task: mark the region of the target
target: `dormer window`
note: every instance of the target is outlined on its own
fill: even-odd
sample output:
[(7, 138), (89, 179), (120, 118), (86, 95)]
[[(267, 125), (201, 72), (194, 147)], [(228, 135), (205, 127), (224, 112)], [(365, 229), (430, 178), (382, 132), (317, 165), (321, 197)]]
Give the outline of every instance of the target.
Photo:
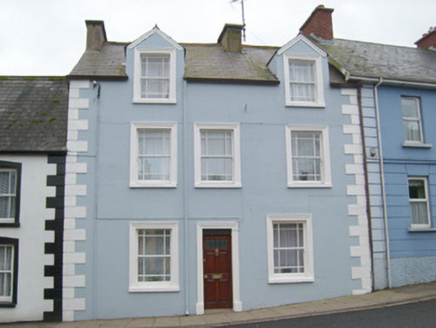
[(306, 107), (323, 107), (324, 105), (323, 87), (321, 67), (321, 61), (319, 56), (313, 57), (315, 56), (303, 55), (289, 54), (284, 56), (285, 93), (287, 106)]
[(134, 83), (134, 102), (139, 103), (176, 103), (175, 88), (175, 53), (173, 50), (163, 49), (136, 49), (135, 54)]

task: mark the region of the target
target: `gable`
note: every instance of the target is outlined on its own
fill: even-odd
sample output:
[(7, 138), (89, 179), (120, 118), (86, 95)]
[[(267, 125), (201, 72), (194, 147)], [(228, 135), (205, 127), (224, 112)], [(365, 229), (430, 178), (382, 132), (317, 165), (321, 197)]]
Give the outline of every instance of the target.
[(282, 47), (277, 51), (277, 55), (281, 55), (288, 52), (304, 54), (308, 54), (319, 55), (323, 57), (327, 57), (327, 53), (317, 46), (304, 36), (300, 34), (295, 38), (290, 41)]
[(129, 50), (141, 46), (151, 47), (174, 48), (178, 50), (183, 50), (183, 47), (181, 46), (175, 41), (165, 33), (160, 30), (156, 25), (154, 28), (140, 37), (134, 41), (127, 47)]

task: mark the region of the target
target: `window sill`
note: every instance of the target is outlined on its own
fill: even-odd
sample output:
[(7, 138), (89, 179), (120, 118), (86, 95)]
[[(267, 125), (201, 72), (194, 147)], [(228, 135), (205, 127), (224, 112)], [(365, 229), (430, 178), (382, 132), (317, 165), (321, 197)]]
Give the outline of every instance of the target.
[(403, 145), (404, 148), (423, 148), (427, 149), (432, 148), (432, 144), (416, 143), (408, 142), (404, 142)]
[(157, 286), (130, 286), (129, 288), (129, 292), (132, 293), (136, 293), (149, 292), (147, 293), (156, 292), (179, 292), (180, 290), (179, 286), (177, 285), (159, 285)]
[(5, 220), (5, 221), (0, 220), (0, 227), (3, 228), (18, 228), (20, 227), (20, 223), (18, 222), (9, 222)]
[(425, 232), (423, 233), (428, 232), (436, 232), (436, 228), (409, 228), (409, 230), (408, 231), (412, 233), (420, 233)]
[(320, 108), (326, 108), (325, 103), (317, 103), (299, 102), (286, 102), (286, 107), (303, 107)]
[(330, 183), (319, 184), (311, 183), (298, 183), (294, 182), (292, 183), (288, 183), (288, 188), (332, 188), (332, 184)]
[(196, 182), (195, 184), (195, 188), (218, 188), (216, 189), (224, 188), (228, 188), (233, 189), (238, 188), (242, 188), (242, 184), (239, 182), (231, 183), (225, 182), (227, 183), (211, 182)]
[(291, 277), (293, 276), (290, 276), (286, 277), (270, 277), (269, 279), (269, 283), (272, 284), (277, 284), (296, 283), (311, 283), (315, 281), (314, 277), (310, 276), (311, 277), (301, 276), (297, 276)]
[(176, 99), (171, 99), (173, 98), (167, 99), (150, 99), (134, 98), (133, 101), (133, 103), (144, 104), (176, 104)]
[(16, 304), (15, 303), (7, 302), (0, 302), (0, 308), (15, 308), (16, 306)]
[(177, 183), (176, 182), (166, 183), (157, 183), (159, 182), (154, 183), (150, 182), (146, 183), (136, 182), (130, 182), (129, 187), (133, 189), (142, 188), (175, 188), (177, 187)]

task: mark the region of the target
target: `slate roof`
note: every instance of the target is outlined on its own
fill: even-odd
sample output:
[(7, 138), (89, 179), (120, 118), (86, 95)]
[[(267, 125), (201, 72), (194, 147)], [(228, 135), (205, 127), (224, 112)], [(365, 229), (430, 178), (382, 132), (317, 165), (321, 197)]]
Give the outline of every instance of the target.
[[(277, 47), (243, 46), (242, 53), (226, 52), (220, 44), (179, 44), (184, 47), (186, 51), (185, 64), (185, 78), (192, 81), (197, 79), (241, 82), (242, 81), (254, 83), (276, 84), (280, 82), (271, 71), (266, 66), (268, 62), (278, 48)], [(86, 50), (77, 64), (73, 69), (69, 76), (70, 78), (87, 79), (93, 78), (102, 79), (126, 79), (127, 75), (125, 69), (125, 48), (130, 43), (120, 43), (106, 42), (103, 46), (101, 51)]]
[(126, 79), (127, 75), (125, 71), (125, 49), (128, 44), (126, 43), (122, 43), (106, 42), (103, 46), (101, 51), (90, 50), (86, 50), (79, 61), (70, 74), (70, 77), (75, 78), (82, 78), (87, 79), (95, 77), (118, 79)]
[(60, 77), (0, 77), (0, 152), (57, 152), (66, 150), (68, 95), (68, 82), (66, 78)]
[(274, 47), (270, 47), (242, 46), (242, 53), (234, 52), (228, 52), (219, 44), (212, 44), (208, 45), (202, 44), (181, 44), (186, 49), (185, 68), (185, 79), (190, 80), (202, 79), (211, 80), (224, 80), (228, 82), (235, 81), (243, 81), (257, 83), (265, 83), (278, 84), (279, 82), (276, 76), (267, 68), (267, 64), (278, 48)]
[(364, 42), (339, 39), (335, 39), (331, 41), (322, 41), (311, 38), (318, 46), (328, 53), (331, 59), (330, 61), (335, 66), (350, 76), (352, 81), (357, 77), (379, 79), (381, 76), (384, 80), (426, 83), (436, 83), (436, 52), (431, 50), (426, 50), (422, 49)]

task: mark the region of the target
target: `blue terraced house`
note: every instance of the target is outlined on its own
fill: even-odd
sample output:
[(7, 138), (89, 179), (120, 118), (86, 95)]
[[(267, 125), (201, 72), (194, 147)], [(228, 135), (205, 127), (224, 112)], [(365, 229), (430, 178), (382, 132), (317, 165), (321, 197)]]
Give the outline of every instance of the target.
[(370, 292), (372, 284), (369, 227), (357, 89), (344, 81), (339, 72), (328, 61), (327, 52), (301, 33), (282, 47), (249, 46), (241, 43), (242, 25), (226, 24), (216, 43), (204, 44), (178, 43), (156, 26), (131, 43), (108, 42), (103, 21), (87, 21), (87, 49), (70, 74), (69, 112), (66, 168), (63, 291), (63, 321), (177, 315), (201, 315), (210, 309), (227, 308), (236, 312), (247, 310)]
[(312, 14), (327, 16), (321, 25), (311, 26), (302, 32), (329, 55), (329, 62), (341, 73), (341, 77), (348, 83), (357, 87), (363, 139), (365, 147), (365, 172), (368, 182), (367, 188), (370, 199), (368, 212), (371, 218), (372, 252), (374, 289), (379, 289), (436, 281), (436, 152), (435, 148), (436, 134), (436, 30), (432, 29), (416, 42), (417, 48), (395, 46), (332, 38), (332, 34), (326, 37), (323, 31), (332, 27), (331, 18), (332, 9), (318, 7)]

